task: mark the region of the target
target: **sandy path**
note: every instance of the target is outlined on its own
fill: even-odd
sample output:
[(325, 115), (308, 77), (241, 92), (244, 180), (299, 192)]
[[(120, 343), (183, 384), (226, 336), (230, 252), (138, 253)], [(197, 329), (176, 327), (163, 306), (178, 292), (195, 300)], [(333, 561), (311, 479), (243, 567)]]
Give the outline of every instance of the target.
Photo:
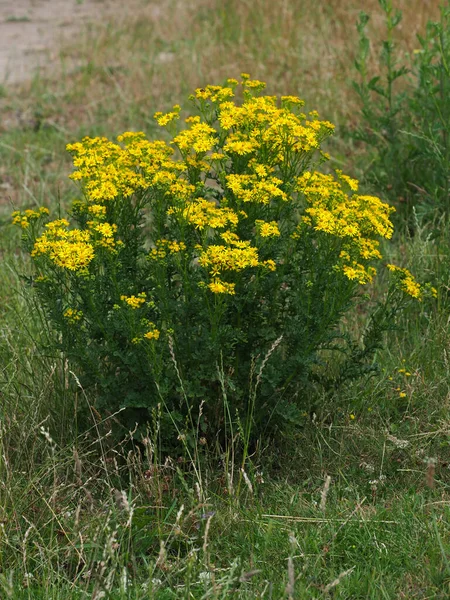
[(121, 2), (107, 0), (0, 0), (0, 84), (21, 82), (30, 78), (36, 68), (47, 67), (57, 58), (59, 49), (63, 41), (72, 38), (91, 21), (98, 21), (108, 14), (113, 6), (117, 7)]

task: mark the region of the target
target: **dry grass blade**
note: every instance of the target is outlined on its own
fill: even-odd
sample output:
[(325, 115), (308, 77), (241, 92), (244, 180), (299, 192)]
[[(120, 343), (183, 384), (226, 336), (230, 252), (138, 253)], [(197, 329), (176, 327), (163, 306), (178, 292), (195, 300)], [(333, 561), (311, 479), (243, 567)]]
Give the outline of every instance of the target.
[(288, 558), (288, 582), (286, 588), (286, 594), (289, 600), (293, 600), (295, 592), (295, 575), (293, 558), (290, 555)]
[(322, 491), (321, 494), (320, 509), (325, 512), (327, 498), (330, 487), (331, 482), (331, 478), (330, 476), (326, 476), (325, 483)]
[[(358, 523), (367, 523), (368, 519), (351, 519), (352, 515), (358, 510), (360, 505), (351, 513), (351, 515), (347, 518), (341, 518), (309, 517), (299, 517), (287, 515), (261, 514), (261, 517), (268, 519), (277, 519), (302, 523), (340, 523), (345, 524), (350, 521)], [(371, 519), (370, 523), (391, 524), (399, 525), (399, 522), (394, 520), (387, 520)]]
[(339, 585), (342, 580), (343, 579), (352, 573), (355, 568), (356, 567), (353, 567), (349, 569), (340, 573), (338, 577), (324, 588), (324, 593), (327, 594), (338, 585)]

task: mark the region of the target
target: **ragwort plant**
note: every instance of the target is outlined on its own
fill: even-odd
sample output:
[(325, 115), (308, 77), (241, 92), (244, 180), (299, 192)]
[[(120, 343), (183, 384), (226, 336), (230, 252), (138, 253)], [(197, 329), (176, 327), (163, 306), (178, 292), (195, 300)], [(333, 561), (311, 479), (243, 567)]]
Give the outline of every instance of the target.
[[(393, 282), (385, 297), (371, 312), (369, 300), (360, 293), (376, 274), (375, 264), (381, 262), (380, 239), (392, 237), (393, 229), (390, 217), (393, 209), (375, 197), (358, 194), (358, 182), (337, 170), (336, 175), (320, 173), (318, 167), (329, 158), (320, 147), (333, 131), (333, 124), (320, 120), (316, 112), (303, 113), (301, 99), (260, 95), (266, 84), (242, 74), (242, 93), (237, 80), (229, 79), (225, 85), (198, 89), (191, 98), (197, 114), (186, 119), (187, 129), (179, 130), (180, 107), (154, 115), (159, 125), (169, 130), (170, 141), (149, 141), (142, 132), (124, 132), (115, 143), (105, 138), (87, 138), (69, 145), (75, 168), (71, 179), (81, 182), (82, 198), (73, 203), (69, 217), (48, 221), (47, 210), (15, 212), (12, 220), (23, 228), (23, 240), (35, 264), (34, 284), (41, 304), (55, 330), (55, 342), (68, 358), (86, 390), (93, 392), (95, 410), (103, 416), (120, 411), (115, 417), (126, 427), (147, 423), (160, 407), (164, 408), (167, 444), (176, 435), (184, 440), (195, 431), (205, 445), (230, 436), (229, 426), (249, 438), (299, 420), (310, 402), (311, 391), (317, 384), (333, 385), (371, 369), (373, 355), (396, 312), (408, 298), (420, 299), (425, 292), (408, 271), (392, 266)], [(365, 339), (352, 341), (341, 327), (342, 319), (356, 303), (368, 307)]]

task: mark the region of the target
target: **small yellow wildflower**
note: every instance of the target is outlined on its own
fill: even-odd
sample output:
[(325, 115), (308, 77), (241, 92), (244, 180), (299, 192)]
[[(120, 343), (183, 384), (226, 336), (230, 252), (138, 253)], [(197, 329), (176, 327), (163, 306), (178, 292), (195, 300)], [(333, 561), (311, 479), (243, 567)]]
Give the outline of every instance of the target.
[(195, 153), (203, 154), (211, 150), (214, 146), (216, 142), (216, 130), (205, 123), (198, 121), (191, 125), (190, 129), (182, 131), (176, 136), (174, 137), (173, 142), (180, 150), (184, 155), (188, 154), (192, 149)]
[(260, 220), (256, 220), (255, 223), (258, 232), (261, 237), (279, 237), (280, 233), (278, 225), (275, 221), (267, 222)]
[(235, 295), (235, 283), (230, 283), (224, 282), (217, 278), (211, 282), (208, 286), (211, 292), (218, 294), (224, 294)]
[(179, 105), (175, 105), (172, 112), (169, 112), (165, 114), (161, 113), (163, 112), (158, 112), (153, 115), (159, 126), (166, 126), (173, 121), (179, 119), (181, 107)]
[(274, 260), (270, 259), (267, 260), (262, 262), (262, 266), (266, 267), (269, 271), (275, 271), (276, 269), (276, 264)]
[(72, 230), (68, 230), (69, 222), (63, 218), (46, 224), (47, 231), (36, 240), (31, 255), (32, 257), (47, 256), (56, 266), (73, 271), (79, 271), (86, 268), (94, 258), (94, 249), (90, 232), (76, 229)]
[(406, 268), (402, 268), (392, 264), (387, 265), (388, 270), (392, 272), (397, 276), (399, 283), (399, 287), (403, 292), (412, 297), (416, 299), (421, 300), (422, 294), (421, 286), (414, 278), (410, 271)]
[(155, 329), (156, 330), (152, 330), (144, 334), (144, 337), (147, 339), (155, 339), (155, 340), (159, 339), (160, 335), (160, 334), (159, 330)]
[(225, 207), (218, 207), (214, 202), (201, 198), (197, 198), (194, 202), (190, 202), (182, 212), (182, 217), (195, 226), (197, 229), (202, 230), (208, 227), (215, 229), (220, 229), (229, 226), (236, 226), (238, 223), (238, 216), (231, 208)]
[(24, 211), (14, 211), (11, 216), (12, 218), (12, 223), (19, 226), (23, 229), (27, 229), (30, 225), (30, 222), (34, 221), (44, 216), (49, 214), (49, 210), (45, 207), (41, 207), (37, 210), (27, 209)]
[(137, 309), (141, 307), (146, 301), (146, 292), (142, 292), (137, 295), (139, 296), (131, 295), (132, 296), (121, 295), (120, 299), (133, 309)]
[(186, 244), (181, 241), (162, 239), (156, 241), (156, 247), (152, 249), (148, 256), (149, 259), (156, 260), (161, 260), (165, 258), (168, 254), (175, 255), (182, 252), (186, 250)]
[(89, 213), (98, 218), (101, 218), (105, 217), (106, 213), (106, 206), (97, 204), (92, 204), (87, 209)]
[(231, 232), (226, 232), (223, 236), (233, 246), (211, 245), (204, 249), (199, 257), (199, 264), (203, 267), (208, 267), (212, 276), (216, 276), (225, 271), (241, 271), (246, 268), (259, 266), (258, 254), (256, 248), (250, 246), (250, 242), (235, 240), (231, 237)]
[(70, 308), (68, 308), (64, 313), (64, 317), (70, 324), (74, 324), (79, 321), (80, 321), (83, 315), (82, 311)]
[(297, 97), (288, 95), (289, 96), (281, 96), (281, 99), (282, 105), (285, 105), (289, 107), (291, 105), (297, 105), (302, 106), (305, 104), (304, 101)]

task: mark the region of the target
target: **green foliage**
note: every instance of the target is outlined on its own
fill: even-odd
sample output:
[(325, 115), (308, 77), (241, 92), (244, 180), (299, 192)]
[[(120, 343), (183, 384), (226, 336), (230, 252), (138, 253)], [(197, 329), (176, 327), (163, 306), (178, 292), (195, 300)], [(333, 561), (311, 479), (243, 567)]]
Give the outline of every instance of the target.
[(360, 286), (371, 282), (376, 272), (373, 263), (380, 261), (379, 239), (392, 237), (391, 208), (377, 198), (358, 194), (358, 183), (338, 170), (336, 177), (315, 170), (327, 158), (320, 145), (334, 127), (313, 113), (301, 113), (302, 102), (296, 97), (282, 97), (280, 107), (272, 96), (259, 96), (264, 84), (243, 76), (243, 104), (232, 102), (237, 81), (197, 90), (193, 100), (201, 116), (188, 117), (189, 128), (178, 133), (175, 124), (181, 108), (155, 116), (159, 124), (168, 128), (179, 157), (173, 157), (173, 147), (161, 141), (149, 142), (142, 133), (126, 133), (118, 137), (120, 145), (98, 137), (69, 145), (76, 169), (71, 178), (82, 181), (83, 199), (73, 202), (71, 215), (79, 228), (71, 228), (68, 219), (48, 220), (47, 209), (16, 211), (12, 220), (24, 230), (24, 242), (36, 265), (34, 283), (43, 308), (55, 328), (60, 348), (73, 364), (84, 389), (93, 391), (96, 409), (103, 417), (114, 413), (127, 428), (148, 423), (159, 404), (165, 408), (167, 441), (175, 434), (195, 449), (198, 435), (210, 441), (227, 439), (226, 427), (239, 427), (246, 441), (282, 424), (299, 422), (308, 405), (314, 385), (336, 386), (371, 369), (371, 361), (405, 296), (420, 298), (424, 293), (408, 271), (390, 265), (394, 284), (374, 312), (362, 341), (353, 339), (341, 327), (342, 319), (360, 299)]
[(369, 15), (361, 13), (357, 27), (359, 35), (359, 51), (355, 65), (360, 77), (353, 85), (361, 101), (363, 120), (351, 134), (353, 139), (364, 142), (368, 154), (362, 161), (365, 182), (381, 191), (396, 205), (407, 220), (409, 226), (413, 226), (412, 207), (416, 206), (416, 214), (431, 219), (436, 211), (448, 213), (449, 184), (448, 179), (449, 141), (450, 127), (449, 75), (450, 47), (450, 5), (442, 4), (439, 22), (428, 22), (426, 34), (417, 38), (421, 48), (416, 49), (411, 56), (400, 60), (395, 42), (395, 31), (401, 22), (402, 12), (395, 9), (392, 0), (380, 0), (380, 5), (385, 15), (386, 35), (379, 58), (379, 74), (370, 77), (368, 62), (371, 50), (367, 30)]

